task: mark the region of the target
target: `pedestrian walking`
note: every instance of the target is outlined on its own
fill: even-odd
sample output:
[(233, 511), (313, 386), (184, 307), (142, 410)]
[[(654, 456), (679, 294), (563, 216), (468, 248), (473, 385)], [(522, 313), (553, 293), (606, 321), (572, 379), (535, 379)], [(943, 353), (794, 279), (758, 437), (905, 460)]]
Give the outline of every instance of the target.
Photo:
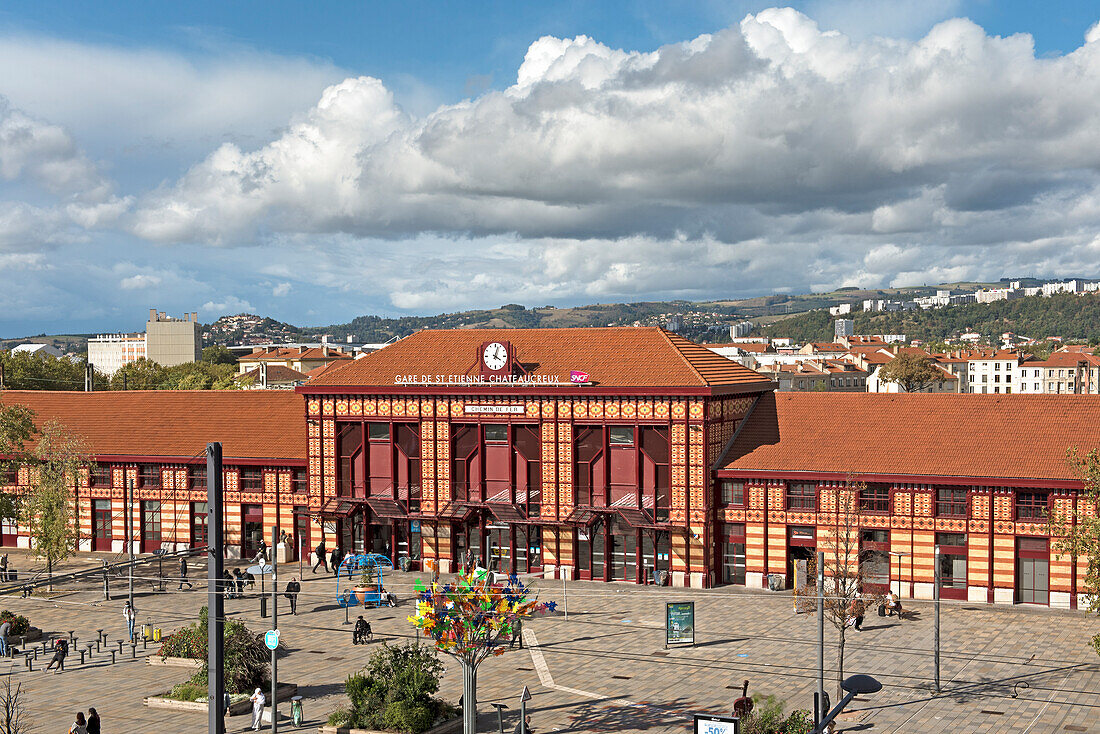
[(193, 583), (188, 581), (188, 568), (185, 556), (180, 558), (179, 570), (180, 582), (178, 590), (182, 591), (185, 584), (190, 588), (193, 588)]
[(127, 625), (128, 633), (128, 639), (133, 640), (135, 637), (135, 631), (136, 611), (129, 601), (127, 601), (124, 606), (123, 615)]
[(342, 556), (339, 547), (337, 547), (332, 550), (329, 560), (331, 567), (331, 571), (334, 576), (338, 577)]
[(87, 723), (83, 712), (77, 711), (75, 719), (69, 730), (69, 734), (88, 734)]
[(223, 571), (222, 581), (223, 579), (223, 590), (226, 599), (230, 599), (235, 598), (235, 594), (236, 584), (234, 579), (230, 572), (227, 569)]
[(523, 650), (522, 629), (522, 625), (523, 621), (521, 617), (519, 617), (513, 626), (512, 635), (509, 644), (509, 649), (511, 649), (518, 643), (519, 648)]
[(8, 582), (8, 565), (9, 561), (8, 554), (6, 553), (0, 556), (0, 581)]
[(323, 539), (315, 548), (316, 559), (311, 570), (315, 575), (318, 566), (323, 566), (326, 573), (328, 573), (327, 558), (326, 553), (326, 549)]
[(10, 622), (5, 620), (0, 625), (0, 657), (8, 657), (8, 650), (7, 637), (10, 633), (11, 626)]
[(252, 715), (251, 728), (258, 731), (261, 727), (262, 721), (262, 715), (266, 700), (264, 695), (261, 689), (257, 687), (254, 693), (250, 698), (252, 705)]
[(295, 575), (287, 585), (284, 594), (287, 599), (288, 599), (292, 615), (296, 615), (296, 607), (297, 597), (300, 592), (300, 585), (298, 577)]
[(59, 671), (63, 668), (64, 660), (68, 652), (68, 641), (64, 638), (60, 638), (56, 641), (54, 654), (49, 664), (44, 672), (50, 670), (56, 665)]
[(101, 734), (101, 724), (99, 715), (96, 709), (93, 707), (89, 709), (87, 719), (87, 734)]
[(865, 603), (861, 597), (858, 596), (853, 599), (851, 606), (851, 613), (854, 618), (854, 628), (859, 631), (862, 631), (862, 625), (864, 620), (866, 608)]
[(243, 598), (245, 587), (247, 580), (239, 568), (235, 568), (233, 572), (235, 579), (236, 592), (237, 598)]

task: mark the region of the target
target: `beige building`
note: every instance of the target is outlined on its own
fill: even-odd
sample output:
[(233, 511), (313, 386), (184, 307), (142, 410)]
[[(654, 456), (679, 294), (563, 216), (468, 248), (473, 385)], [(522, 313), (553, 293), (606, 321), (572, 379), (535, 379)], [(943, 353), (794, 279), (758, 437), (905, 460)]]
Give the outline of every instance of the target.
[(158, 312), (154, 309), (150, 309), (150, 315), (146, 327), (146, 358), (166, 367), (199, 361), (201, 357), (201, 343), (200, 326), (195, 311), (180, 319), (166, 316), (165, 312)]

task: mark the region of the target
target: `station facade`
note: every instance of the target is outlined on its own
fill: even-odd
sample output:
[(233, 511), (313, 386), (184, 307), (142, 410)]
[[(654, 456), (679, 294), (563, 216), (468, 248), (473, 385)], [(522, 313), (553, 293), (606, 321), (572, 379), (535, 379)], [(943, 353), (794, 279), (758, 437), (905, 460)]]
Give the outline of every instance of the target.
[[(1077, 606), (1087, 569), (1083, 560), (1058, 555), (1047, 532), (1047, 518), (1080, 502), (1081, 484), (1065, 455), (1070, 446), (1085, 451), (1100, 444), (1100, 397), (1081, 395), (896, 395), (775, 393), (773, 381), (660, 328), (593, 329), (424, 331), (321, 375), (296, 391), (51, 393), (4, 391), (0, 403), (29, 405), (41, 421), (57, 419), (86, 440), (97, 464), (78, 480), (75, 511), (80, 523), (79, 550), (123, 552), (128, 516), (138, 552), (206, 544), (205, 444), (223, 442), (226, 545), (229, 557), (250, 557), (275, 524), (289, 535), (291, 557), (324, 541), (345, 551), (379, 552), (421, 568), (430, 559), (445, 573), (475, 562), (498, 570), (562, 578), (707, 587), (724, 584), (792, 586), (800, 563), (829, 546), (845, 522), (856, 538), (865, 585), (922, 599), (933, 595), (935, 548), (939, 546), (942, 596), (984, 602)], [(0, 543), (29, 547), (25, 531), (9, 519), (0, 523)], [(9, 492), (27, 486), (30, 468), (0, 478)]]

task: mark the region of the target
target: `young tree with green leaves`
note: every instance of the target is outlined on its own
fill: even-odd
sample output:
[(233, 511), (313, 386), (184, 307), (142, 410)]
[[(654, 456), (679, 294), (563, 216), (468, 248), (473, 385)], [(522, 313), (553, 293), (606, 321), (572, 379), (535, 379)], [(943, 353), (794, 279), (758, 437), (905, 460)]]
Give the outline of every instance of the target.
[(895, 383), (906, 393), (920, 392), (927, 388), (935, 382), (945, 379), (943, 371), (936, 365), (935, 361), (926, 355), (915, 353), (902, 353), (880, 368), (879, 375), (881, 381)]
[[(35, 413), (24, 405), (0, 406), (0, 476), (6, 476), (10, 473), (17, 472), (20, 467), (30, 461), (31, 457), (26, 447), (27, 442), (33, 437), (36, 431), (34, 421)], [(16, 495), (5, 492), (0, 494), (0, 517), (12, 519), (17, 517)]]
[(19, 523), (26, 527), (36, 552), (47, 559), (47, 575), (52, 578), (53, 566), (70, 555), (74, 550), (78, 534), (78, 525), (74, 506), (75, 489), (82, 468), (91, 466), (90, 453), (83, 439), (73, 434), (61, 423), (49, 420), (40, 428), (32, 456), (33, 463), (29, 484), (24, 492), (17, 497)]
[[(1052, 537), (1054, 550), (1061, 556), (1068, 555), (1076, 562), (1081, 559), (1087, 559), (1087, 569), (1083, 584), (1090, 612), (1100, 614), (1100, 450), (1093, 449), (1082, 455), (1075, 446), (1067, 450), (1067, 458), (1083, 482), (1084, 487), (1076, 502), (1071, 505), (1069, 511), (1055, 511), (1050, 518), (1048, 529)], [(1091, 639), (1092, 646), (1100, 656), (1100, 633)]]

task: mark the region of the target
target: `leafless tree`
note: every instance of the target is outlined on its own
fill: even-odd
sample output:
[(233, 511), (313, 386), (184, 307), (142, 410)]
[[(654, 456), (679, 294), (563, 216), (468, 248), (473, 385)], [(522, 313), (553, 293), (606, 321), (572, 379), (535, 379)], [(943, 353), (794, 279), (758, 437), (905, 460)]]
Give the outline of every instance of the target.
[(823, 492), (823, 498), (829, 497), (829, 504), (822, 508), (830, 518), (819, 547), (824, 553), (824, 582), (825, 592), (823, 601), (825, 616), (838, 632), (837, 663), (837, 700), (843, 696), (840, 684), (844, 678), (844, 659), (847, 630), (853, 622), (856, 603), (864, 605), (866, 611), (870, 611), (883, 601), (881, 594), (868, 592), (864, 587), (864, 577), (861, 561), (859, 498), (866, 485), (849, 478), (845, 483), (829, 492)]
[(0, 688), (0, 734), (26, 734), (31, 731), (32, 724), (25, 710), (21, 683), (12, 684), (12, 675), (4, 677), (4, 681)]

